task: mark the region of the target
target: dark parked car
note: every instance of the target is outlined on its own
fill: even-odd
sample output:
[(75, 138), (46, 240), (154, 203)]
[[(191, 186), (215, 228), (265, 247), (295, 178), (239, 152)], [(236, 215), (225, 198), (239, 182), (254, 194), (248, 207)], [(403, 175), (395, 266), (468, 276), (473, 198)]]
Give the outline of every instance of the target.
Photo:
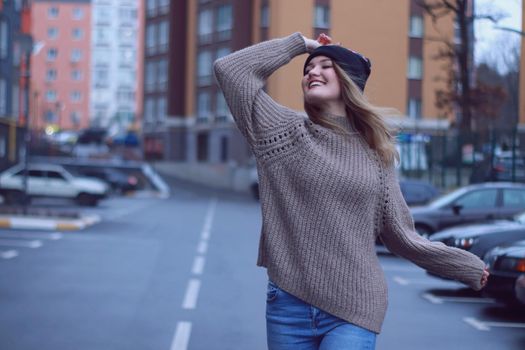
[(517, 242), (496, 247), (490, 250), (485, 256), (484, 260), (489, 269), (490, 277), (486, 286), (484, 289), (484, 293), (501, 300), (514, 304), (518, 302), (516, 298), (515, 289), (518, 277), (525, 273), (525, 241), (517, 241)]
[(497, 183), (486, 183), (467, 186), (437, 198), (425, 206), (411, 208), (411, 212), (414, 219), (416, 230), (423, 236), (427, 237), (438, 231), (454, 226), (475, 223), (491, 221), (501, 219), (510, 219), (518, 213), (525, 210), (525, 185), (521, 184), (499, 182)]
[(138, 179), (133, 175), (129, 175), (123, 172), (116, 169), (99, 167), (79, 167), (74, 170), (84, 176), (97, 178), (102, 180), (108, 183), (111, 187), (112, 191), (119, 193), (124, 193), (132, 191), (137, 190), (138, 183)]
[(420, 180), (404, 179), (399, 181), (401, 191), (404, 198), (406, 202), (409, 206), (422, 205), (426, 204), (436, 197), (440, 194), (439, 190), (431, 184), (427, 182)]
[(516, 281), (515, 288), (515, 297), (517, 301), (523, 305), (525, 305), (525, 274), (521, 274), (517, 279)]
[(525, 240), (525, 212), (515, 216), (513, 220), (500, 220), (491, 222), (476, 224), (453, 227), (436, 233), (430, 237), (430, 241), (439, 241), (451, 246), (467, 250), (481, 258), (491, 249), (497, 246), (514, 242), (521, 240)]

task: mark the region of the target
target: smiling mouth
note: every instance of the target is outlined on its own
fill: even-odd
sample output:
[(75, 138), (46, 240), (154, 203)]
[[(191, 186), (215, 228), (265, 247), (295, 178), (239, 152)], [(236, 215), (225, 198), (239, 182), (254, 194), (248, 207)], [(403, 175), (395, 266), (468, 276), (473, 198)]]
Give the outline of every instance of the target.
[(313, 81), (308, 84), (308, 88), (311, 89), (315, 87), (317, 87), (325, 85), (325, 83), (320, 81)]

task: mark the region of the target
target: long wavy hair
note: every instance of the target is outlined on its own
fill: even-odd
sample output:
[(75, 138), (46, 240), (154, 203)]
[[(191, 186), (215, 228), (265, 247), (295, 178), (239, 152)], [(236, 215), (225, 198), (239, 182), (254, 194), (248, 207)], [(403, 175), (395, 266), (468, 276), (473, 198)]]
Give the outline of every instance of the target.
[[(339, 80), (341, 91), (341, 97), (345, 105), (346, 114), (353, 128), (358, 131), (370, 147), (378, 153), (383, 162), (389, 164), (393, 164), (399, 161), (399, 155), (395, 146), (395, 129), (389, 127), (384, 119), (385, 115), (398, 113), (394, 109), (378, 107), (371, 104), (359, 88), (352, 80), (342, 68), (333, 61), (333, 66)], [(307, 103), (305, 99), (304, 106), (305, 110), (311, 120), (316, 123), (341, 133), (347, 133), (347, 131), (330, 119), (330, 117), (322, 114), (320, 108), (314, 105)]]

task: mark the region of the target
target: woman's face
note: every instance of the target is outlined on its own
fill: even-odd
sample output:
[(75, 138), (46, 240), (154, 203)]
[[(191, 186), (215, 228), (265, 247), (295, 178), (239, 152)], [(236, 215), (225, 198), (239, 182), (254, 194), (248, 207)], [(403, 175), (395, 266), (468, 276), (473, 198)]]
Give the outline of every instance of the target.
[(341, 87), (331, 59), (325, 56), (316, 56), (311, 60), (306, 68), (306, 73), (302, 80), (302, 87), (305, 100), (307, 102), (314, 105), (326, 104), (332, 101), (339, 101), (341, 98)]

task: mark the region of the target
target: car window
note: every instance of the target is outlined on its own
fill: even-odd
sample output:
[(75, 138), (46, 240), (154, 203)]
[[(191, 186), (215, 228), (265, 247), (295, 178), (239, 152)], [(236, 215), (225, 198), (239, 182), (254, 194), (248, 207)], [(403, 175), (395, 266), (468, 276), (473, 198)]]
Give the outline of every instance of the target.
[(478, 190), (470, 192), (459, 198), (455, 201), (454, 205), (461, 205), (464, 209), (485, 208), (496, 208), (497, 189), (488, 189), (486, 190)]
[(53, 171), (48, 171), (47, 173), (47, 177), (50, 179), (54, 179), (65, 180), (63, 176), (59, 172)]
[(503, 194), (503, 206), (506, 207), (510, 207), (514, 208), (518, 207), (525, 208), (525, 190), (515, 189), (504, 189)]
[(28, 175), (29, 177), (40, 178), (44, 178), (45, 176), (44, 172), (40, 170), (29, 170)]

